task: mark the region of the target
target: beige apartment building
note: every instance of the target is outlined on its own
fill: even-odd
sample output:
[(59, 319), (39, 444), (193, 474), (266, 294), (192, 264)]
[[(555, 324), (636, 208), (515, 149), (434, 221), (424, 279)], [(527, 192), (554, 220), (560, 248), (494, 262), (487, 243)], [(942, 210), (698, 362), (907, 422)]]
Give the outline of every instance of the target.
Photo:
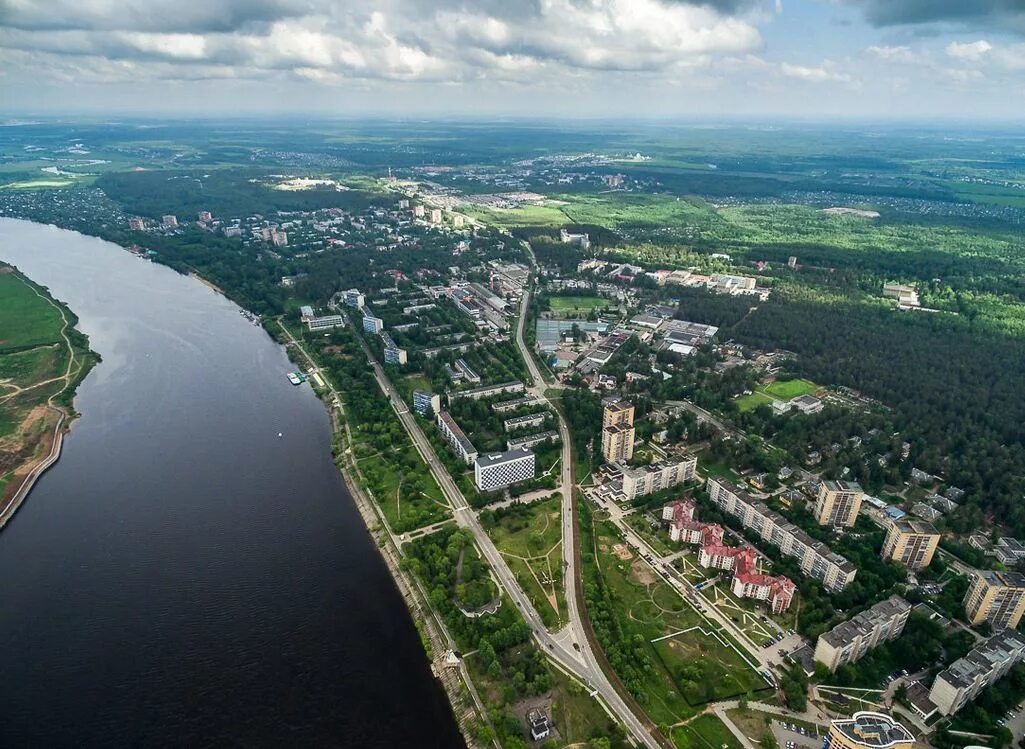
[(820, 486), (814, 512), (816, 520), (819, 525), (824, 525), (844, 527), (852, 527), (855, 523), (865, 494), (856, 482), (832, 481), (823, 481)]
[(819, 636), (814, 653), (815, 660), (823, 664), (832, 672), (845, 665), (859, 660), (882, 643), (893, 640), (901, 635), (909, 618), (912, 608), (908, 602), (899, 596), (893, 595)]
[(940, 533), (930, 522), (917, 519), (903, 519), (893, 521), (888, 530), (881, 554), (883, 558), (902, 564), (912, 570), (922, 570), (930, 565), (940, 539)]
[(1016, 628), (1025, 610), (1025, 575), (1014, 572), (978, 571), (975, 576), (964, 600), (966, 615), (972, 626), (988, 621), (995, 630)]
[(627, 401), (614, 401), (606, 404), (603, 411), (602, 454), (605, 461), (609, 463), (625, 462), (632, 458), (635, 438), (634, 417), (634, 405)]

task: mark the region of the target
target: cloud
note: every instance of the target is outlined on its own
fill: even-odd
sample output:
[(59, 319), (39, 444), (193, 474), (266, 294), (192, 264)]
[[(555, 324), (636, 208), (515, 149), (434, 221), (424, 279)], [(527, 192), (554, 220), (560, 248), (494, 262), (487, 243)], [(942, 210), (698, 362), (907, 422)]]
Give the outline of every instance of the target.
[(868, 54), (885, 61), (905, 63), (914, 62), (919, 60), (919, 56), (907, 46), (881, 46), (873, 45), (866, 49)]
[(786, 77), (813, 82), (829, 82), (852, 83), (854, 79), (850, 75), (833, 70), (829, 62), (817, 67), (810, 67), (785, 63), (781, 63), (780, 72)]
[(983, 39), (978, 41), (967, 43), (951, 42), (946, 48), (946, 54), (952, 58), (974, 62), (978, 62), (989, 52), (993, 49), (992, 45)]
[(242, 77), (285, 71), (309, 80), (329, 82), (350, 78), (458, 81), (491, 77), (501, 79), (562, 71), (672, 72), (706, 64), (714, 57), (752, 53), (763, 45), (756, 23), (763, 0), (476, 0), (437, 0), (432, 4), (411, 0), (379, 0), (371, 5), (355, 0), (53, 0), (44, 8), (33, 0), (0, 0), (0, 49), (45, 53), (51, 56), (95, 56), (114, 63), (168, 63), (160, 66), (133, 68), (136, 76), (154, 70), (165, 76), (180, 64), (183, 78), (193, 78), (200, 71), (234, 67)]
[(954, 24), (963, 28), (988, 29), (1025, 33), (1025, 1), (1021, 0), (843, 0), (848, 5), (861, 8), (868, 22), (876, 26), (885, 26), (931, 24)]

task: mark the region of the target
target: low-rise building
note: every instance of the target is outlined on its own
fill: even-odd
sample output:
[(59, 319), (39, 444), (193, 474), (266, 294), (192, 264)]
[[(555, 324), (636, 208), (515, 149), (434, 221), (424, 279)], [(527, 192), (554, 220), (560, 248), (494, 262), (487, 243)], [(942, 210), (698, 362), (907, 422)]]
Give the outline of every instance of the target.
[(913, 749), (915, 742), (914, 735), (907, 729), (888, 715), (876, 712), (860, 711), (848, 719), (837, 719), (832, 721), (823, 744), (823, 749)]
[(543, 432), (515, 437), (511, 438), (507, 440), (507, 450), (514, 450), (520, 448), (532, 448), (538, 445), (555, 442), (559, 439), (559, 432), (552, 430)]
[(1025, 636), (1009, 628), (994, 635), (936, 676), (929, 694), (929, 699), (943, 716), (955, 714), (987, 688), (998, 681), (1015, 665), (1025, 660)]
[(804, 573), (822, 581), (826, 588), (835, 591), (841, 591), (855, 578), (857, 570), (850, 561), (831, 551), (827, 545), (815, 540), (794, 524), (724, 478), (710, 477), (706, 483), (710, 500), (725, 512), (738, 518), (744, 527), (755, 532), (765, 541), (779, 548), (782, 553), (796, 559)]
[(938, 546), (940, 534), (933, 524), (923, 520), (901, 517), (890, 522), (882, 550), (882, 558), (902, 564), (912, 570), (920, 570), (928, 567)]
[(347, 306), (359, 309), (366, 306), (365, 295), (357, 288), (353, 288), (343, 292), (343, 298), (344, 302)]
[(398, 346), (390, 335), (390, 334), (382, 330), (380, 336), (384, 345), (384, 359), (386, 363), (401, 365), (406, 365), (408, 358), (406, 350)]
[(987, 622), (996, 630), (1006, 628), (1016, 628), (1025, 612), (1025, 575), (1017, 572), (977, 571), (964, 598), (964, 605), (967, 619), (974, 626)]
[(313, 317), (307, 320), (308, 330), (313, 331), (331, 329), (344, 326), (344, 318), (340, 315), (327, 315), (325, 316)]
[(477, 457), (474, 462), (475, 483), (479, 491), (486, 492), (501, 489), (520, 482), (533, 479), (535, 475), (535, 457), (533, 453), (527, 450), (515, 449), (503, 453), (493, 454)]
[(478, 452), (469, 439), (447, 411), (439, 410), (436, 413), (436, 422), (440, 432), (449, 443), (460, 458), (468, 465), (474, 462), (478, 456)]
[(538, 412), (540, 413), (529, 414), (504, 420), (503, 426), (506, 433), (529, 427), (541, 426), (547, 418), (547, 412)]
[(449, 392), (448, 397), (450, 403), (461, 399), (468, 398), (472, 400), (477, 400), (508, 393), (524, 392), (525, 388), (524, 384), (519, 381), (512, 381), (493, 385), (483, 386), (466, 390)]
[(815, 659), (824, 664), (832, 673), (842, 666), (856, 661), (881, 644), (896, 639), (903, 632), (912, 608), (908, 602), (899, 596), (893, 595), (819, 636), (815, 650)]

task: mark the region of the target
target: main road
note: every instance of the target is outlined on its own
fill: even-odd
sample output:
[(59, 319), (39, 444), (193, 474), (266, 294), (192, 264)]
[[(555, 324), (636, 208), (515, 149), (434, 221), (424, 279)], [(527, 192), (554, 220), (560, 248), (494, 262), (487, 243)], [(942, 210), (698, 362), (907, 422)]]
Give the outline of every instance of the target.
[[(584, 629), (573, 586), (567, 584), (567, 605), (572, 623), (559, 633), (549, 633), (537, 611), (517, 581), (504, 559), (487, 534), (463, 494), (442, 463), (414, 417), (361, 335), (356, 335), (372, 368), (379, 386), (388, 398), (394, 410), (452, 507), (457, 524), (469, 530), (499, 582), (533, 631), (535, 638), (548, 656), (583, 682), (592, 696), (598, 697), (625, 727), (634, 739), (650, 749), (659, 749), (660, 744), (647, 729), (643, 721), (631, 710), (603, 672), (584, 635)], [(564, 441), (563, 468), (563, 493), (572, 492), (572, 465), (566, 454), (570, 436), (560, 416), (560, 433)], [(571, 508), (569, 532), (566, 531), (566, 510), (564, 501), (563, 524), (564, 557), (570, 560), (574, 557)], [(526, 292), (520, 312), (520, 329), (529, 304)], [(533, 366), (532, 360), (527, 358), (528, 366)], [(570, 579), (571, 566), (565, 576)]]

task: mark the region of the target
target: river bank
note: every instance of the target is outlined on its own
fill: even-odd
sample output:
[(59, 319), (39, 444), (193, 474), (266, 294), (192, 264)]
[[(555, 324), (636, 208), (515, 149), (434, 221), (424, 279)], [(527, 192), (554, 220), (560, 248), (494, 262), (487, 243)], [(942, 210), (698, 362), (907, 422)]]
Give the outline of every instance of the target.
[(44, 472), (56, 463), (60, 457), (64, 435), (77, 416), (73, 403), (78, 385), (100, 358), (89, 349), (88, 338), (74, 328), (77, 319), (68, 307), (54, 299), (47, 291), (12, 266), (0, 264), (0, 385), (0, 478), (0, 531), (12, 519)]

